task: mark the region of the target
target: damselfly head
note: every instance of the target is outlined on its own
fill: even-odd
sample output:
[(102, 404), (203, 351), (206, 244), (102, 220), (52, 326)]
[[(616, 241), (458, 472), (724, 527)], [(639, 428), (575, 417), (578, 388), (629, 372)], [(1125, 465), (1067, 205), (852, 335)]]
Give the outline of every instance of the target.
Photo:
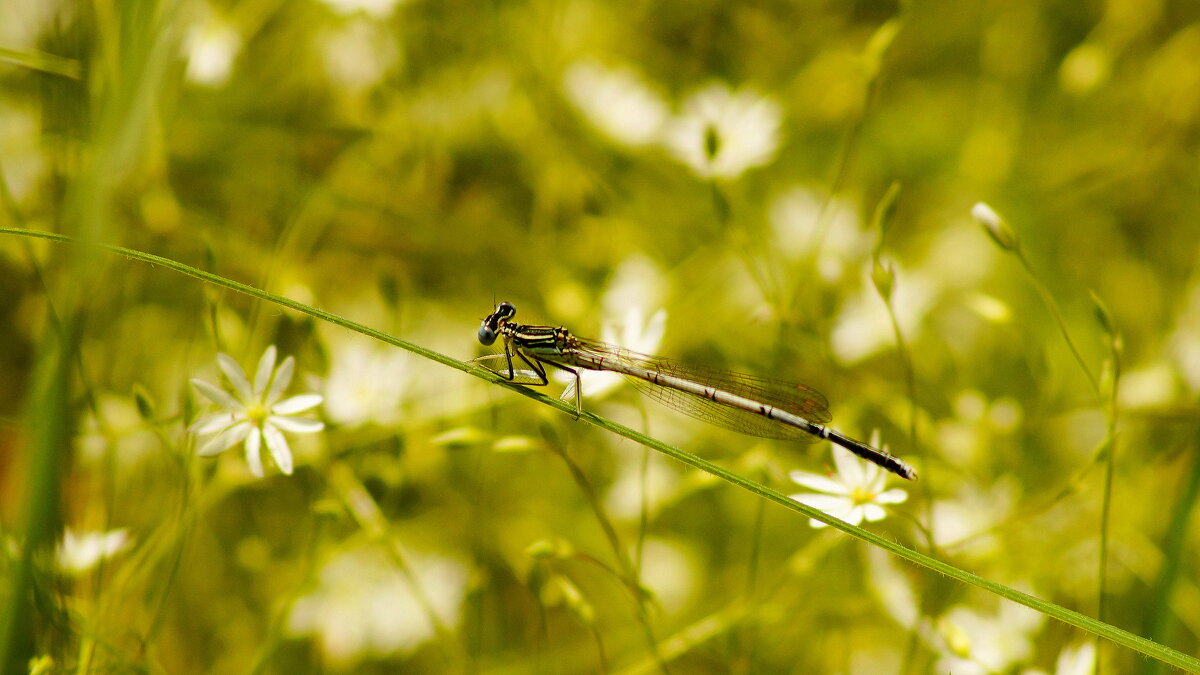
[(515, 305), (505, 301), (498, 304), (495, 311), (483, 320), (478, 335), (479, 342), (484, 345), (490, 345), (494, 343), (498, 335), (501, 325), (515, 315)]
[(481, 326), (478, 333), (478, 339), (481, 344), (485, 345), (491, 345), (495, 342), (497, 335), (496, 330), (488, 325), (486, 319)]
[(506, 321), (514, 316), (516, 312), (515, 306), (507, 301), (503, 301), (498, 304), (496, 309), (492, 316), (501, 322)]

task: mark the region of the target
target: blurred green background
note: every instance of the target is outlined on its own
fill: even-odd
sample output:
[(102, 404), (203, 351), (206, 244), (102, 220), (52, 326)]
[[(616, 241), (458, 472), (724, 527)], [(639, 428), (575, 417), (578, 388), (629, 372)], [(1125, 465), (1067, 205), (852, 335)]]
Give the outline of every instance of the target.
[[(84, 3), (6, 0), (0, 25), (0, 222), (149, 251), (311, 304), (464, 360), (481, 354), (474, 333), (499, 299), (516, 303), (519, 322), (554, 324), (643, 351), (807, 383), (829, 396), (836, 428), (863, 440), (873, 434), (922, 474), (874, 529), (911, 547), (1193, 654), (1200, 648), (1196, 520), (1200, 415), (1200, 7), (1183, 1), (1029, 2), (439, 2), (380, 0)], [(534, 402), (368, 338), (153, 267), (75, 247), (0, 236), (0, 521), (6, 541), (5, 582), (9, 658), (45, 672), (655, 672), (654, 648), (672, 672), (1087, 672), (1098, 657), (1110, 673), (1154, 668), (1138, 657), (991, 596), (952, 584)], [(297, 470), (252, 477), (240, 447), (202, 459), (186, 426), (209, 407), (187, 381), (218, 382), (218, 351), (250, 371), (269, 344), (297, 360), (292, 393), (320, 392), (324, 432), (290, 437)], [(739, 437), (645, 402), (626, 386), (586, 395), (584, 406), (792, 494), (788, 471), (832, 472), (830, 449)], [(1033, 274), (970, 217), (980, 200), (1004, 215)], [(22, 565), (20, 550), (47, 537), (65, 542)], [(88, 541), (73, 564), (60, 525)], [(1106, 449), (1113, 449), (1111, 493), (1106, 493)], [(625, 558), (646, 590), (635, 593)]]

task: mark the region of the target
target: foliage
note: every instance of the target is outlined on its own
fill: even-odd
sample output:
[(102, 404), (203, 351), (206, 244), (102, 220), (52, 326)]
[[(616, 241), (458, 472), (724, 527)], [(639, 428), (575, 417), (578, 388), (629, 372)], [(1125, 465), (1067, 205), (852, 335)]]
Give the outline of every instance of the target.
[[(446, 3), (386, 0), (63, 4), (13, 0), (0, 27), (0, 298), (0, 415), (1, 653), (6, 670), (204, 672), (646, 672), (1089, 672), (1197, 666), (1200, 628), (1193, 507), (1200, 485), (1200, 272), (1200, 153), (1200, 15), (1190, 3), (642, 3)], [(497, 300), (513, 301), (523, 322), (543, 323), (687, 361), (805, 382), (829, 396), (837, 430), (884, 444), (919, 470), (916, 484), (894, 480), (863, 526), (809, 527), (830, 517), (785, 497), (843, 464), (828, 448), (742, 437), (658, 408), (621, 383), (584, 383), (581, 423), (557, 383), (531, 401), (463, 362), (481, 354), (473, 333)], [(237, 433), (216, 441), (193, 432), (224, 427), (211, 401), (222, 402)], [(60, 234), (31, 239), (14, 227)]]

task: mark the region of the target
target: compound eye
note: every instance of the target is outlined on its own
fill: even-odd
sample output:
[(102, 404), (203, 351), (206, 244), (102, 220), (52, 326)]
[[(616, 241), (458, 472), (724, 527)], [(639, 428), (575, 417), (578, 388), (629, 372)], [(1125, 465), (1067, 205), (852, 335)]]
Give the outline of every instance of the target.
[(516, 312), (515, 305), (506, 301), (502, 301), (497, 307), (494, 316), (502, 320), (506, 320), (512, 318)]
[(486, 320), (481, 326), (478, 333), (478, 339), (480, 343), (486, 346), (494, 343), (497, 337), (496, 331), (487, 324)]

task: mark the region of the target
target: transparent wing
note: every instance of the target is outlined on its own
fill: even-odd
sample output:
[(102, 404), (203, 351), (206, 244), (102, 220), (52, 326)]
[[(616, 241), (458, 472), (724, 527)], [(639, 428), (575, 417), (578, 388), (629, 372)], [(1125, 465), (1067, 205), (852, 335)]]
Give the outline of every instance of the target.
[[(687, 365), (662, 357), (643, 354), (601, 342), (576, 338), (580, 354), (619, 360), (637, 367), (689, 380), (776, 408), (818, 424), (828, 423), (832, 419), (826, 398), (816, 390), (806, 385), (765, 378), (719, 369)], [(674, 409), (706, 422), (742, 433), (759, 437), (791, 440), (801, 442), (815, 442), (818, 438), (801, 429), (773, 420), (759, 414), (713, 401), (705, 397), (659, 385), (633, 376), (627, 376), (639, 391)]]
[(471, 362), (476, 364), (514, 383), (535, 386), (542, 386), (548, 383), (535, 371), (528, 368), (521, 368), (525, 364), (515, 355), (512, 361), (513, 366), (512, 377), (510, 378), (508, 362), (504, 353), (494, 353), (475, 358)]

